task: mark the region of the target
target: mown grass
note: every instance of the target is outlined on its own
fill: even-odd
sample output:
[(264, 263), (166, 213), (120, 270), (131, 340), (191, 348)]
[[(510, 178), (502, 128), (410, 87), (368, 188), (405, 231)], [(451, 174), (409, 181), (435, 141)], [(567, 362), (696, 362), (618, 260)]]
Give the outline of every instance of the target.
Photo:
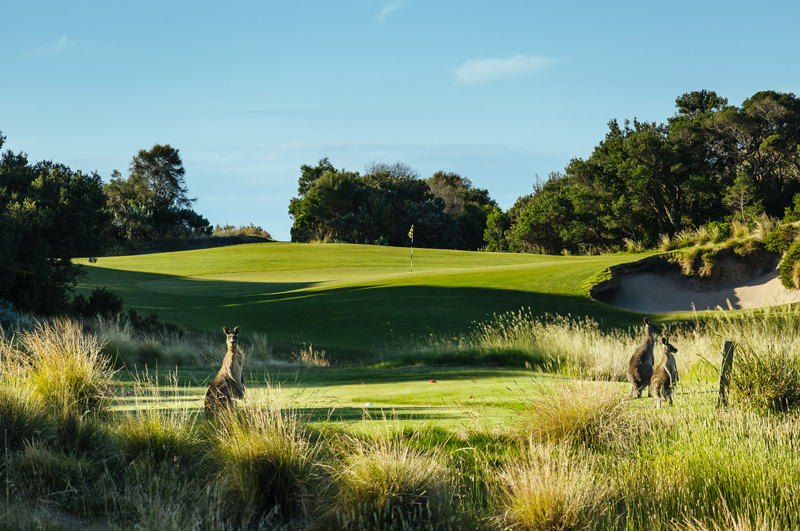
[(568, 257), (415, 249), (413, 273), (409, 267), (409, 249), (341, 244), (304, 244), (272, 243), (172, 253), (101, 258), (95, 263), (84, 262), (89, 275), (80, 288), (87, 293), (96, 286), (105, 286), (124, 297), (126, 306), (146, 314), (151, 312), (195, 330), (217, 331), (222, 325), (242, 325), (244, 331), (266, 334), (274, 345), (296, 351), (295, 345), (312, 345), (348, 362), (359, 361), (365, 353), (388, 343), (422, 337), (432, 333), (459, 333), (492, 315), (530, 307), (538, 315), (546, 313), (591, 315), (605, 326), (629, 326), (637, 319), (629, 312), (601, 304), (588, 297), (584, 280), (611, 266), (642, 257), (627, 254), (584, 257)]

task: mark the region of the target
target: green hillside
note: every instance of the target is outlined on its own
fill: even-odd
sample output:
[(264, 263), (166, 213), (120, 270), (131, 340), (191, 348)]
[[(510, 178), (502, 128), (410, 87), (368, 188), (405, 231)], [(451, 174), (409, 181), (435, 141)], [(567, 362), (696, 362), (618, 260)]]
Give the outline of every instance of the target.
[(442, 333), (457, 333), (468, 328), (471, 322), (483, 320), (494, 314), (530, 307), (535, 314), (553, 313), (592, 316), (606, 324), (627, 326), (639, 320), (634, 314), (598, 303), (585, 294), (586, 279), (612, 265), (636, 259), (631, 255), (573, 257), (415, 249), (413, 273), (410, 269), (410, 249), (404, 248), (340, 244), (317, 244), (270, 243), (171, 253), (101, 258), (95, 263), (84, 262), (89, 275), (79, 288), (85, 293), (97, 286), (105, 286), (123, 296), (127, 307), (175, 321), (195, 330), (216, 330), (224, 325), (242, 325), (245, 330), (264, 333), (275, 343), (313, 344), (317, 347), (347, 351), (370, 349), (389, 342)]

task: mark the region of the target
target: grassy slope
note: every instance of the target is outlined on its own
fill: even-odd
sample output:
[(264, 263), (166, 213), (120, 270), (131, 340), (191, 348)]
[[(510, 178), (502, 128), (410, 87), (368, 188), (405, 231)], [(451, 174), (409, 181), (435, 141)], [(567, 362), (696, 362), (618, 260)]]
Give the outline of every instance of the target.
[(414, 249), (414, 272), (409, 272), (409, 248), (400, 248), (336, 244), (320, 245), (273, 243), (159, 254), (101, 258), (94, 264), (86, 263), (89, 275), (81, 287), (85, 292), (96, 286), (106, 286), (123, 296), (128, 307), (147, 312), (156, 311), (160, 317), (200, 330), (216, 330), (223, 325), (241, 324), (246, 331), (265, 333), (272, 342), (305, 344), (342, 351), (372, 349), (391, 341), (442, 333), (458, 333), (493, 314), (529, 307), (537, 314), (551, 313), (589, 315), (612, 326), (627, 326), (639, 320), (634, 314), (598, 303), (585, 296), (585, 279), (613, 264), (638, 259), (630, 255), (571, 257), (466, 252), (424, 249)]

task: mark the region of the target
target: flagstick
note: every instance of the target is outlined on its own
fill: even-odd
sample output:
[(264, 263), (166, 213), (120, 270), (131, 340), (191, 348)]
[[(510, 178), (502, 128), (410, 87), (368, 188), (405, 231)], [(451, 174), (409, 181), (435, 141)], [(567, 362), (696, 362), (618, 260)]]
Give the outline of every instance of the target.
[(413, 272), (413, 233), (412, 231), (411, 240), (411, 265), (410, 272)]

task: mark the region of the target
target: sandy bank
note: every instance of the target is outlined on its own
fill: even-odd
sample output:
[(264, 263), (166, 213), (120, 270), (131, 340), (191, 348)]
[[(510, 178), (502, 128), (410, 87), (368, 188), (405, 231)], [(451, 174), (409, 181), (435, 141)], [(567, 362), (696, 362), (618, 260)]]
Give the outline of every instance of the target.
[(724, 309), (728, 309), (728, 302), (733, 309), (746, 309), (800, 302), (800, 291), (786, 289), (781, 285), (777, 268), (769, 272), (736, 285), (713, 290), (698, 291), (674, 276), (666, 276), (650, 272), (619, 276), (615, 299), (609, 303), (616, 306), (640, 312), (655, 313), (678, 311), (714, 309), (719, 306)]

